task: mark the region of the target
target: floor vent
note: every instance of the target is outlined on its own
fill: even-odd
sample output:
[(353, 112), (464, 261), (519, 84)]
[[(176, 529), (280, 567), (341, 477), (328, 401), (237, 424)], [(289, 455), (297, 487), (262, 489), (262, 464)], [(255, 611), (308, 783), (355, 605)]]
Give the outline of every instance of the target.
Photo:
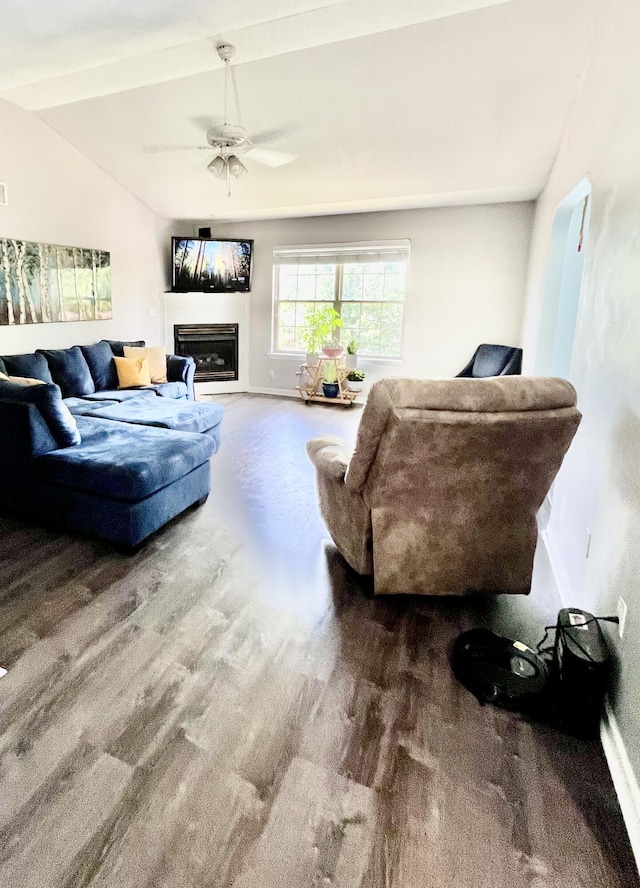
[(0, 182), (0, 206), (4, 206), (8, 205), (8, 192), (6, 183)]

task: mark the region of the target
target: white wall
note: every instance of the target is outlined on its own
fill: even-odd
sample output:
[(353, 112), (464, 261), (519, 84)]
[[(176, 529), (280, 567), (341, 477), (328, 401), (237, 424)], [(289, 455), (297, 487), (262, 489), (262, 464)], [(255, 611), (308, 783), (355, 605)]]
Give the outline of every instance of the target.
[[(162, 249), (167, 236), (165, 232), (166, 223), (35, 116), (4, 101), (0, 101), (0, 180), (8, 185), (9, 205), (0, 207), (0, 237), (106, 250), (111, 252), (113, 320), (0, 327), (0, 354), (27, 352), (39, 347), (52, 348), (95, 342), (102, 338), (142, 338), (153, 344), (162, 340), (160, 296), (165, 287)], [(155, 310), (155, 317), (150, 317), (150, 310)]]
[[(254, 238), (255, 246), (252, 290), (250, 300), (251, 321), (250, 384), (256, 388), (292, 389), (300, 359), (271, 358), (272, 256), (274, 246), (410, 238), (411, 250), (405, 314), (404, 361), (386, 365), (360, 360), (370, 380), (386, 375), (426, 377), (454, 375), (465, 365), (478, 344), (484, 341), (519, 345), (528, 254), (534, 206), (527, 202), (506, 204), (387, 212), (215, 225), (211, 231), (219, 236)], [(174, 223), (174, 234), (195, 234), (198, 227), (213, 224), (205, 221)]]
[[(614, 711), (636, 779), (640, 774), (640, 167), (640, 85), (637, 44), (638, 8), (626, 0), (603, 0), (598, 31), (599, 37), (572, 110), (548, 184), (537, 204), (524, 329), (525, 366), (532, 367), (536, 348), (553, 218), (559, 201), (586, 175), (592, 182), (592, 213), (570, 376), (577, 389), (583, 421), (556, 482), (553, 503), (554, 540), (566, 574), (572, 603), (599, 614), (615, 613), (617, 597), (622, 594), (630, 607), (625, 638), (618, 644), (619, 672), (613, 694)], [(593, 534), (589, 558), (585, 559), (586, 526)]]

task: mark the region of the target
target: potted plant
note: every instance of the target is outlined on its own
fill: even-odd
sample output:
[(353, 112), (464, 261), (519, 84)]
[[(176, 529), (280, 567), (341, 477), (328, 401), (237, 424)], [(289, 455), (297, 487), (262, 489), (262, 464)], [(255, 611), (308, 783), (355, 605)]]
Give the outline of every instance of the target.
[(354, 369), (347, 374), (348, 387), (350, 391), (361, 392), (363, 388), (365, 376), (365, 372)]
[[(306, 310), (305, 317), (305, 323), (306, 329), (302, 335), (302, 340), (307, 352), (307, 364), (317, 364), (317, 354), (328, 341), (335, 330), (343, 326), (343, 322), (337, 311), (330, 306), (314, 306)], [(343, 350), (339, 347), (338, 354)], [(333, 358), (338, 355), (328, 355)]]
[(324, 396), (328, 398), (338, 398), (339, 390), (338, 376), (335, 361), (327, 361), (322, 369), (322, 387)]
[(346, 367), (351, 370), (356, 369), (358, 365), (358, 358), (357, 354), (359, 343), (355, 339), (351, 339), (347, 345)]

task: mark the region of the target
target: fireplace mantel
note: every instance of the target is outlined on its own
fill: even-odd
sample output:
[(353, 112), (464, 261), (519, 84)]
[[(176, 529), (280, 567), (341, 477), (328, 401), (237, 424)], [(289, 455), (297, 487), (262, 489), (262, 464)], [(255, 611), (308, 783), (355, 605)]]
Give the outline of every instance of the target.
[(197, 382), (195, 387), (197, 394), (217, 394), (248, 391), (249, 383), (249, 351), (250, 293), (238, 293), (210, 294), (196, 293), (179, 293), (165, 292), (162, 297), (164, 344), (170, 354), (174, 349), (174, 326), (182, 324), (238, 324), (238, 380)]

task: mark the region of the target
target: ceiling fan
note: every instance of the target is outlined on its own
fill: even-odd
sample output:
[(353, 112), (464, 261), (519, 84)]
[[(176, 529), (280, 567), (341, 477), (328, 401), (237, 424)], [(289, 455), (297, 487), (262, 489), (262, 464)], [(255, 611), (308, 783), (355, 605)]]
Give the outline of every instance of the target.
[(205, 134), (210, 147), (216, 149), (217, 154), (206, 167), (214, 176), (226, 180), (228, 197), (231, 192), (231, 176), (237, 178), (249, 171), (240, 158), (250, 156), (251, 160), (263, 165), (274, 168), (291, 162), (296, 159), (296, 155), (257, 146), (250, 140), (244, 127), (240, 125), (228, 123), (229, 93), (229, 82), (231, 77), (235, 80), (231, 63), (236, 53), (236, 48), (229, 44), (222, 44), (217, 47), (218, 56), (225, 62), (224, 120), (223, 125), (210, 127)]

